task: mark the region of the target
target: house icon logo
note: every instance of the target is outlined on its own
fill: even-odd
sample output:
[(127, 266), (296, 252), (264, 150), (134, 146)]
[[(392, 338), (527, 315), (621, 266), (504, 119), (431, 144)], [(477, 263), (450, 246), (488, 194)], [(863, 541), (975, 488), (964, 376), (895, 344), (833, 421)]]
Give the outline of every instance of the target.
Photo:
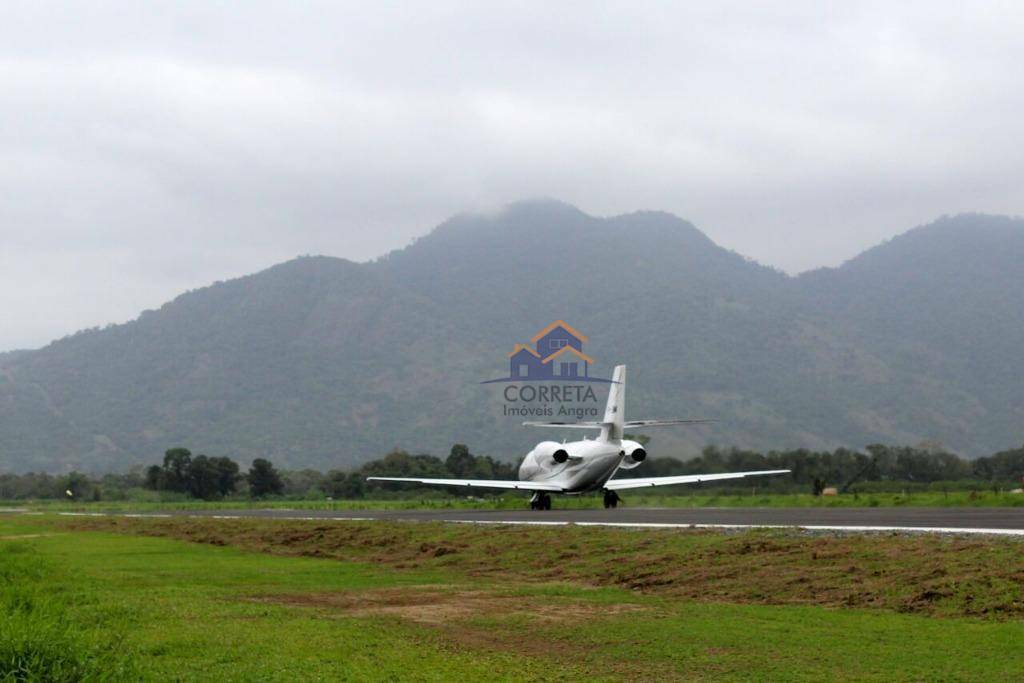
[(587, 336), (579, 332), (562, 320), (557, 320), (540, 331), (531, 339), (529, 344), (517, 343), (508, 355), (509, 363), (509, 376), (491, 380), (482, 383), (541, 381), (591, 382), (610, 383), (612, 380), (590, 376), (590, 367), (595, 360), (583, 352), (583, 345), (588, 342)]

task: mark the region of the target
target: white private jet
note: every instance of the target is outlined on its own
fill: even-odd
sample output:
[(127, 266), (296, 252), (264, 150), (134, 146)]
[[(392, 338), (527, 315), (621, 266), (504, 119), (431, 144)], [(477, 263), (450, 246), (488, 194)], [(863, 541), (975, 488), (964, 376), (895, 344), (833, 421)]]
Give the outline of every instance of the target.
[(686, 420), (682, 419), (625, 421), (624, 416), (626, 365), (615, 366), (603, 420), (599, 422), (523, 422), (527, 426), (601, 430), (598, 438), (564, 443), (543, 441), (527, 454), (520, 467), (518, 481), (432, 478), (368, 477), (372, 481), (402, 482), (444, 486), (490, 489), (508, 489), (532, 491), (531, 509), (551, 510), (551, 493), (574, 495), (601, 490), (604, 494), (604, 507), (615, 507), (619, 499), (616, 492), (626, 489), (693, 483), (788, 473), (788, 469), (643, 478), (611, 479), (619, 469), (633, 469), (643, 462), (647, 454), (641, 443), (623, 438), (626, 429), (707, 423), (712, 420)]

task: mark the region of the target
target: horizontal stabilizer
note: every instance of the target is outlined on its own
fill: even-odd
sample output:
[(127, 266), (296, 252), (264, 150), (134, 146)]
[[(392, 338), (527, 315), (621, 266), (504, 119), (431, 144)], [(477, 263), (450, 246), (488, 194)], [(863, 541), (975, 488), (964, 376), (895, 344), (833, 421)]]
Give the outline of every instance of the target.
[[(670, 426), (704, 424), (717, 422), (717, 420), (703, 419), (666, 419), (662, 420), (630, 420), (623, 423), (623, 428), (636, 428)], [(533, 421), (525, 421), (522, 426), (545, 427), (576, 429), (599, 429), (611, 423), (604, 423), (592, 421), (587, 422)]]
[(527, 421), (522, 423), (523, 426), (544, 427), (564, 428), (571, 429), (598, 429), (602, 428), (603, 424), (599, 422), (559, 422)]
[(371, 481), (379, 481), (415, 483), (434, 485), (475, 488), (510, 489), (532, 491), (539, 491), (562, 492), (564, 488), (551, 484), (524, 481), (504, 480), (478, 480), (431, 478), (368, 477), (366, 477)]
[(744, 472), (685, 475), (647, 478), (630, 478), (607, 481), (604, 488), (615, 491), (629, 489), (648, 487), (673, 485), (743, 478), (753, 476), (772, 475), (790, 473), (788, 469), (781, 470), (754, 471)]
[(653, 420), (631, 420), (624, 423), (624, 428), (631, 428), (654, 427), (682, 425), (705, 424), (717, 422), (717, 420), (707, 419), (655, 419)]

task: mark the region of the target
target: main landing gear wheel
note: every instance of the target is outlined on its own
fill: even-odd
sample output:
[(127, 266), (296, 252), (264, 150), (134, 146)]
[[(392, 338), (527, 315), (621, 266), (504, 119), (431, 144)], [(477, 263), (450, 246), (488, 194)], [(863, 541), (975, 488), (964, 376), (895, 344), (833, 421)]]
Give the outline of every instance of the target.
[(550, 496), (546, 493), (539, 492), (534, 494), (530, 501), (530, 506), (531, 510), (551, 510), (552, 505)]
[(604, 493), (604, 498), (603, 502), (606, 509), (611, 508), (616, 508), (621, 499), (615, 491), (605, 490)]

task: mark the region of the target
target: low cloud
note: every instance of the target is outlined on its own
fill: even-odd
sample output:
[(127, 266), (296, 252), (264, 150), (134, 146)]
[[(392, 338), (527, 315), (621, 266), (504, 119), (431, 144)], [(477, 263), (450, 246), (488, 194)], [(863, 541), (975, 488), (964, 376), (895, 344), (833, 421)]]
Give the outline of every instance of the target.
[(691, 220), (722, 245), (791, 272), (838, 263), (874, 243), (944, 213), (963, 211), (1022, 213), (1022, 99), (1017, 65), (1024, 62), (1024, 15), (1013, 6), (867, 3), (827, 8), (819, 3), (721, 4), (683, 8), (654, 4), (488, 6), (447, 2), (417, 11), (377, 4), (177, 3), (160, 8), (129, 3), (62, 5), (31, 2), (10, 7), (0, 28), (0, 236), (1, 349), (37, 345), (80, 328), (128, 319), (188, 288), (245, 273), (303, 253), (326, 253), (363, 261), (401, 246), (455, 212), (493, 207), (524, 197), (554, 196), (601, 216), (644, 208), (668, 210)]

